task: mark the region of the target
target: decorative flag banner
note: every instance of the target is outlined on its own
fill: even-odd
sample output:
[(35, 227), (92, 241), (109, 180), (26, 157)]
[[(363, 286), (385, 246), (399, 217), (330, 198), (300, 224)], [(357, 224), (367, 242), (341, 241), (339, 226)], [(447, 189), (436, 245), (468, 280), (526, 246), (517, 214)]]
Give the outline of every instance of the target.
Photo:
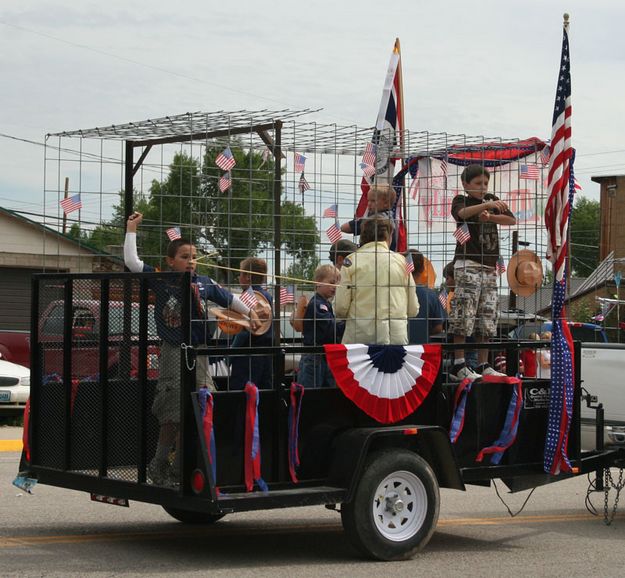
[(405, 258), (405, 269), (407, 274), (409, 275), (415, 271), (414, 263), (411, 252), (408, 252), (407, 256)]
[(336, 222), (330, 226), (326, 231), (326, 233), (331, 243), (335, 243), (342, 239), (342, 234), (339, 227)]
[(441, 361), (441, 345), (430, 344), (401, 346), (396, 345), (328, 344), (324, 346), (328, 364), (338, 386), (346, 397), (369, 416), (381, 423), (394, 423), (403, 419), (413, 413), (421, 404), (428, 395), (437, 376)]
[(251, 287), (249, 287), (240, 295), (240, 299), (247, 307), (252, 308), (258, 304), (258, 300), (256, 295)]
[(570, 62), (567, 19), (564, 24), (561, 58), (552, 123), (551, 144), (551, 158), (548, 176), (548, 198), (545, 210), (545, 226), (547, 230), (547, 256), (553, 265), (554, 279), (552, 305), (551, 382), (549, 412), (544, 457), (544, 470), (551, 475), (572, 471), (567, 452), (569, 430), (573, 409), (574, 377), (572, 337), (566, 319), (565, 300), (567, 280), (566, 271), (570, 211), (573, 204), (574, 184), (573, 164), (574, 154), (571, 142), (571, 87)]
[(213, 396), (207, 387), (201, 387), (198, 393), (198, 397), (202, 419), (202, 430), (208, 454), (208, 460), (212, 473), (212, 482), (216, 485), (216, 456), (217, 458), (215, 437), (213, 425)]
[(309, 184), (305, 178), (303, 173), (302, 173), (299, 180), (299, 190), (301, 194), (306, 193), (304, 192), (308, 190), (311, 188)]
[(338, 209), (338, 205), (337, 204), (333, 204), (325, 209), (323, 213), (323, 217), (337, 218)]
[(299, 174), (303, 172), (305, 167), (306, 157), (298, 153), (294, 153), (294, 172)]
[(360, 163), (360, 167), (363, 172), (365, 176), (365, 177), (370, 178), (374, 175), (375, 175), (376, 170), (374, 165), (372, 165), (362, 162), (364, 163)]
[(439, 294), (438, 297), (439, 302), (445, 311), (447, 309), (448, 303), (448, 293), (447, 291), (444, 287)]
[(377, 146), (374, 143), (370, 142), (366, 144), (365, 151), (362, 158), (362, 163), (370, 166), (375, 167), (376, 163)]
[(495, 266), (496, 274), (499, 276), (503, 275), (504, 272), (505, 274), (506, 268), (504, 259), (500, 256), (499, 256)]
[[(396, 159), (391, 155), (396, 148), (403, 149), (404, 112), (403, 107), (403, 93), (401, 59), (399, 39), (396, 39), (384, 83), (383, 92), (372, 141), (375, 153), (375, 161), (373, 165), (376, 171), (375, 178), (382, 182), (390, 182), (394, 169)], [(371, 182), (368, 177), (364, 176), (361, 182), (361, 188), (362, 194), (355, 213), (355, 218), (360, 218), (366, 215), (368, 205), (367, 196)]]
[(221, 177), (219, 181), (219, 188), (222, 193), (226, 192), (231, 186), (231, 173), (229, 172), (225, 172)]
[(255, 482), (262, 492), (268, 492), (268, 487), (261, 476), (261, 454), (258, 407), (259, 401), (258, 389), (256, 385), (248, 381), (245, 386), (246, 404), (245, 435), (244, 446), (244, 474), (245, 484), (247, 492), (252, 492)]
[(468, 227), (467, 223), (463, 223), (458, 227), (457, 227), (453, 234), (457, 241), (462, 245), (466, 244), (470, 240), (471, 236)]
[(538, 166), (534, 164), (521, 164), (520, 167), (520, 178), (527, 180), (539, 180), (540, 176), (540, 170)]
[(296, 471), (300, 464), (299, 453), (299, 426), (301, 411), (302, 400), (304, 393), (304, 386), (300, 384), (293, 382), (290, 388), (290, 404), (288, 416), (288, 428), (289, 432), (288, 439), (289, 469), (290, 476), (293, 483), (298, 483)]
[(173, 241), (181, 238), (181, 231), (180, 227), (173, 227), (166, 230), (166, 234), (170, 241)]
[(67, 215), (73, 212), (82, 208), (82, 204), (80, 194), (77, 194), (70, 197), (65, 198), (60, 201), (60, 205), (63, 210), (65, 215)]
[(225, 171), (229, 171), (236, 165), (236, 161), (232, 153), (231, 148), (227, 147), (216, 157), (215, 162), (218, 167)]
[(280, 286), (280, 302), (282, 305), (290, 303), (295, 303), (294, 290), (293, 284), (288, 286)]

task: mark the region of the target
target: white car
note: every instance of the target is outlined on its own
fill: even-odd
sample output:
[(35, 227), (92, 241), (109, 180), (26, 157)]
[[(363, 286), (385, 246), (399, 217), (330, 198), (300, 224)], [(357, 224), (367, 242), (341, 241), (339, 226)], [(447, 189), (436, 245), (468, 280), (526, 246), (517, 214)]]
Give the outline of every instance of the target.
[(30, 393), (30, 369), (21, 365), (16, 364), (0, 359), (0, 416), (15, 415), (19, 415), (23, 412)]

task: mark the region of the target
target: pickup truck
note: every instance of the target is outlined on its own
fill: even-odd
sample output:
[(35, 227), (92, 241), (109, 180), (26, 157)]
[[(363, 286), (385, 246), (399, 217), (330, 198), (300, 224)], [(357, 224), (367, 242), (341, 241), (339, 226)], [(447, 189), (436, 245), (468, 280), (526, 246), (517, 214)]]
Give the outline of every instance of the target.
[[(80, 379), (97, 375), (99, 371), (99, 332), (100, 302), (96, 300), (82, 299), (74, 299), (72, 303), (72, 322), (73, 378)], [(44, 311), (39, 323), (39, 336), (42, 345), (44, 376), (62, 375), (63, 349), (64, 306), (62, 301), (52, 301)], [(109, 301), (109, 323), (108, 366), (109, 376), (118, 377), (123, 339), (123, 329), (124, 301)], [(149, 379), (157, 375), (158, 359), (157, 333), (153, 313), (153, 305), (148, 305), (148, 338), (152, 344), (148, 347), (147, 369)], [(137, 341), (139, 332), (139, 303), (132, 303), (131, 312), (131, 340)], [(136, 377), (138, 370), (138, 347), (130, 347), (130, 377)]]

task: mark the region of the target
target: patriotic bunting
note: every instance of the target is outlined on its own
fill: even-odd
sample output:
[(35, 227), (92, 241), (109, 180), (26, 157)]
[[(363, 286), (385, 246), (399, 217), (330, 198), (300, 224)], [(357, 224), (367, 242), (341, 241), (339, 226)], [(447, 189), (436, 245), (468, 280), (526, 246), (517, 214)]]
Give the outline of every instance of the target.
[(218, 167), (225, 171), (229, 171), (236, 165), (236, 161), (232, 153), (231, 149), (228, 147), (216, 157), (215, 162)]
[(60, 201), (60, 205), (63, 210), (65, 215), (67, 215), (73, 212), (82, 208), (81, 197), (79, 193), (70, 197), (65, 198)]
[(173, 241), (181, 238), (181, 231), (180, 227), (173, 227), (166, 230), (166, 234), (170, 241)]
[(441, 361), (441, 346), (432, 344), (403, 346), (397, 345), (329, 344), (324, 345), (327, 361), (338, 386), (346, 397), (369, 416), (381, 423), (394, 423), (403, 419), (413, 413), (428, 395), (437, 376)]
[(215, 438), (213, 426), (213, 397), (210, 391), (205, 387), (201, 387), (198, 393), (198, 398), (200, 406), (202, 419), (202, 430), (208, 454), (208, 460), (212, 473), (212, 482), (216, 485), (216, 459), (217, 455)]
[(244, 472), (245, 484), (247, 492), (252, 492), (255, 483), (264, 492), (268, 492), (268, 487), (261, 475), (261, 452), (259, 422), (258, 408), (259, 402), (258, 386), (248, 381), (245, 386), (246, 404), (245, 436), (244, 447), (245, 454), (244, 459)]

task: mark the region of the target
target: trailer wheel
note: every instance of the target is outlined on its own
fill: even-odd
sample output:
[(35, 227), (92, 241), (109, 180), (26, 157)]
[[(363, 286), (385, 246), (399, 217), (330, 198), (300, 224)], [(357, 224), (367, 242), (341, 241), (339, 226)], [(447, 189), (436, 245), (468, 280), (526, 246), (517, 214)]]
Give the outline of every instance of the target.
[(182, 523), (189, 524), (212, 524), (223, 518), (225, 514), (209, 514), (209, 513), (162, 506), (165, 511), (171, 516)]
[(365, 466), (352, 501), (341, 506), (341, 516), (344, 529), (348, 537), (359, 551), (370, 557), (381, 560), (398, 560), (410, 558), (429, 541), (438, 520), (440, 499), (437, 480), (429, 464), (413, 452), (403, 450), (385, 453), (375, 453), (368, 460)]

